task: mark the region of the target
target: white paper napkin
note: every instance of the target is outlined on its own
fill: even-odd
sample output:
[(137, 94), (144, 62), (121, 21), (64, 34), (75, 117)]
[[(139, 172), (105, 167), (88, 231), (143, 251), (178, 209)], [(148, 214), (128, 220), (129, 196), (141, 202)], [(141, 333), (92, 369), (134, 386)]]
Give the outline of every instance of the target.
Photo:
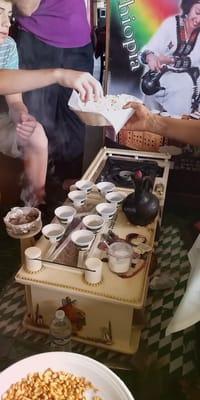
[(185, 293), (175, 313), (166, 330), (166, 335), (185, 329), (200, 321), (200, 234), (197, 238), (188, 254), (188, 256), (191, 266), (191, 270), (186, 289)]
[[(132, 108), (126, 109), (121, 108), (128, 102), (131, 101), (136, 101), (141, 103), (141, 100), (133, 96), (126, 94), (114, 95), (110, 95), (104, 96), (101, 100), (97, 102), (93, 101), (89, 101), (85, 103), (81, 101), (79, 94), (73, 90), (73, 91), (68, 103), (69, 107), (75, 111), (79, 111), (98, 115), (103, 116), (105, 120), (105, 126), (111, 125), (114, 129), (116, 134), (120, 131), (132, 115), (133, 115), (134, 111)], [(98, 125), (98, 119), (97, 121), (97, 127)]]

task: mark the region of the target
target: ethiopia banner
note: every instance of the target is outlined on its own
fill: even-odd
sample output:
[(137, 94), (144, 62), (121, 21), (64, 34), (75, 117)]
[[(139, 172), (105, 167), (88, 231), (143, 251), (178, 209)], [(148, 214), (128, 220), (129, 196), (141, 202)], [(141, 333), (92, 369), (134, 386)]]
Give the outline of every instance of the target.
[(110, 29), (109, 52), (109, 76), (108, 93), (113, 94), (127, 93), (131, 94), (143, 100), (146, 105), (153, 109), (167, 112), (171, 115), (189, 114), (198, 109), (199, 104), (200, 46), (200, 1), (196, 0), (121, 0), (110, 0)]

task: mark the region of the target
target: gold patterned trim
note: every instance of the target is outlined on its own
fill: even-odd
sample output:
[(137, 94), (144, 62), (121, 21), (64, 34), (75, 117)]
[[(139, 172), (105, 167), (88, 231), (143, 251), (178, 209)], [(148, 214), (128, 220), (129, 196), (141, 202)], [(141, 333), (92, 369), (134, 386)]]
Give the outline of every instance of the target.
[(41, 272), (45, 270), (46, 269), (43, 265), (38, 271), (32, 271), (28, 270), (25, 266), (22, 267), (26, 273), (33, 275), (38, 274), (36, 273)]
[(95, 287), (100, 286), (103, 282), (103, 277), (100, 282), (96, 283), (89, 283), (89, 282), (85, 280), (84, 276), (82, 276), (82, 281), (86, 284), (90, 286)]
[(49, 282), (45, 280), (40, 280), (29, 278), (24, 278), (19, 272), (16, 276), (16, 278), (29, 281), (31, 282), (48, 285), (52, 287), (56, 287), (66, 289), (70, 289), (76, 292), (83, 293), (104, 298), (104, 301), (106, 301), (106, 299), (116, 300), (119, 302), (125, 303), (131, 306), (134, 301), (135, 305), (139, 304), (142, 302), (138, 302), (135, 298), (127, 299), (128, 298), (125, 299), (121, 297), (115, 296), (109, 294), (103, 295), (97, 292), (95, 292), (91, 293), (89, 290), (75, 287), (68, 285), (60, 284)]

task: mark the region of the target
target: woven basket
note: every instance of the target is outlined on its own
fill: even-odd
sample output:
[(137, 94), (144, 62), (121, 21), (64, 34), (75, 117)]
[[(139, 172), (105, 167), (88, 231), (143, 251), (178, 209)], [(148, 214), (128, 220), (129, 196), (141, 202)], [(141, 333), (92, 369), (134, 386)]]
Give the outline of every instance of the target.
[(119, 134), (119, 144), (124, 145), (132, 149), (138, 150), (149, 151), (154, 151), (154, 152), (158, 151), (160, 146), (162, 146), (164, 142), (164, 138), (162, 136), (150, 133), (151, 132), (143, 131), (135, 131), (124, 129), (122, 129)]

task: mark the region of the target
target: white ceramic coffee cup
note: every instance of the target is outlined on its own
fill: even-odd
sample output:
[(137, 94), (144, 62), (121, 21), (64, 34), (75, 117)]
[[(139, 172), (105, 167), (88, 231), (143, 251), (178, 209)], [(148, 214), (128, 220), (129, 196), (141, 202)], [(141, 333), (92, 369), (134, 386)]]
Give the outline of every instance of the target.
[(85, 279), (87, 283), (92, 284), (96, 284), (102, 281), (102, 261), (99, 259), (95, 257), (90, 257), (92, 258), (87, 258), (85, 262), (85, 267), (94, 271), (96, 272), (88, 271), (86, 270), (84, 274)]
[(82, 230), (76, 230), (72, 232), (71, 237), (72, 242), (80, 249), (83, 250), (87, 250), (90, 246), (95, 237), (94, 233), (90, 231), (85, 229), (80, 229)]
[(122, 202), (126, 196), (126, 194), (119, 191), (113, 191), (115, 192), (111, 192), (107, 193), (105, 197), (108, 202), (114, 204), (116, 204), (118, 206), (121, 202), (122, 204)]
[(87, 196), (85, 191), (81, 190), (76, 190), (69, 192), (68, 197), (73, 203), (75, 207), (79, 207), (83, 206), (86, 200), (86, 198)]
[(88, 180), (82, 180), (84, 179), (77, 181), (75, 184), (75, 185), (77, 188), (78, 189), (87, 192), (85, 193), (89, 193), (91, 191), (94, 184), (93, 182)]
[(96, 209), (97, 213), (103, 217), (106, 220), (112, 219), (113, 216), (116, 212), (117, 211), (116, 204), (103, 203), (99, 203), (96, 207)]
[(64, 224), (70, 224), (73, 220), (73, 219), (76, 214), (76, 209), (74, 207), (68, 206), (59, 206), (61, 207), (57, 207), (54, 212), (59, 221)]
[(41, 250), (39, 247), (33, 246), (27, 248), (24, 253), (25, 255), (25, 266), (26, 270), (32, 273), (33, 272), (37, 272), (41, 270), (42, 266), (42, 261), (40, 260), (41, 256)]
[(52, 224), (45, 225), (42, 229), (42, 233), (45, 237), (47, 239), (52, 243), (55, 243), (61, 239), (64, 234), (65, 230), (65, 229), (61, 224), (51, 223)]
[(97, 189), (101, 192), (102, 195), (106, 195), (106, 193), (112, 192), (116, 187), (113, 183), (104, 181), (105, 182), (100, 182), (96, 184)]
[(85, 227), (90, 230), (94, 232), (99, 232), (103, 225), (105, 220), (100, 216), (96, 214), (91, 214), (86, 216), (85, 216), (82, 221)]

